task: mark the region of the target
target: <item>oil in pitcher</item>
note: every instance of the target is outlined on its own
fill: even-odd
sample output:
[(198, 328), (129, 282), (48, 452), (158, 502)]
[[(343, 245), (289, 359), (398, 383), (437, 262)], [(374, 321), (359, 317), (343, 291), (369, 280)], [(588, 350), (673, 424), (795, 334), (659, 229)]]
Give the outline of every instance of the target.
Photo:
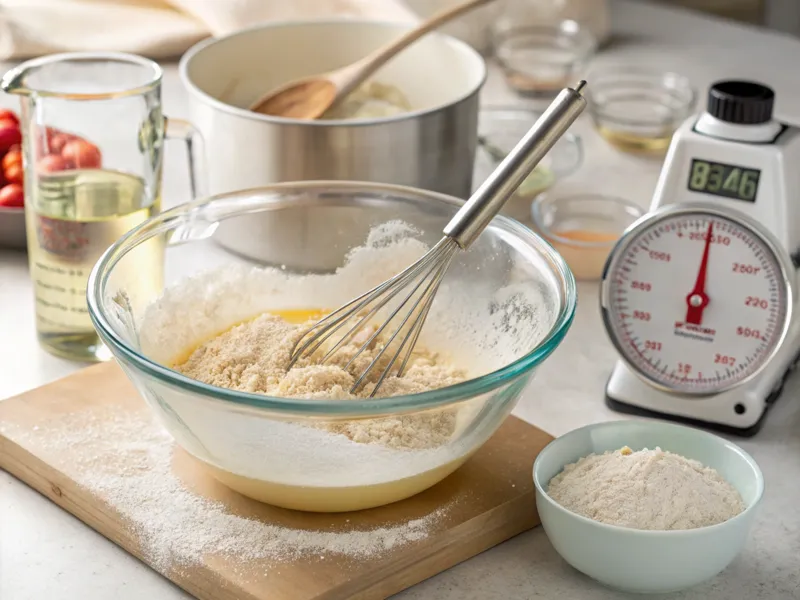
[[(66, 357), (82, 359), (103, 358), (104, 352), (89, 316), (86, 301), (86, 286), (90, 272), (100, 255), (121, 236), (159, 211), (160, 201), (158, 194), (148, 195), (144, 179), (125, 172), (105, 169), (76, 169), (46, 174), (38, 178), (26, 217), (30, 270), (33, 282), (36, 306), (37, 332), (41, 343), (52, 352)], [(162, 270), (160, 249), (154, 243), (148, 252), (140, 252), (139, 277), (157, 290), (161, 285)]]
[[(96, 361), (111, 357), (93, 328), (86, 300), (87, 283), (94, 264), (113, 242), (160, 210), (160, 186), (163, 143), (166, 125), (160, 102), (161, 68), (151, 61), (134, 55), (71, 53), (40, 58), (22, 64), (5, 75), (1, 85), (5, 92), (20, 94), (25, 172), (26, 227), (31, 280), (34, 291), (36, 330), (40, 344), (50, 353), (79, 361)], [(149, 288), (159, 294), (163, 284), (163, 242), (155, 238), (136, 250), (136, 260), (121, 276), (136, 277), (138, 289)]]

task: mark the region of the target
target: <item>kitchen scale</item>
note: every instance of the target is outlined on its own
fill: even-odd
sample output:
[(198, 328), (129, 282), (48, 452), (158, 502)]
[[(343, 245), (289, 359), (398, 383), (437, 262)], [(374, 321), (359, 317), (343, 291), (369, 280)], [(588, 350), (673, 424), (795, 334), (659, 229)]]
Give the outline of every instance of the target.
[(674, 135), (648, 212), (623, 234), (605, 264), (601, 290), (601, 305), (605, 327), (620, 356), (606, 385), (606, 403), (616, 411), (660, 417), (743, 435), (756, 434), (771, 403), (780, 395), (785, 379), (795, 366), (800, 350), (800, 318), (795, 318), (800, 241), (800, 129), (772, 119), (774, 92), (767, 87), (747, 81), (722, 81), (710, 87), (706, 111), (687, 120)]

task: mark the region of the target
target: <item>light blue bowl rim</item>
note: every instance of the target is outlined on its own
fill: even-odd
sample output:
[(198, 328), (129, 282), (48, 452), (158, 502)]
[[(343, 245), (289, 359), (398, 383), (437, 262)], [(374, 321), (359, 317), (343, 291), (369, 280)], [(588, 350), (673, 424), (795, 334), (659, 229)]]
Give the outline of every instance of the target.
[[(551, 506), (579, 522), (621, 535), (670, 536), (692, 536), (703, 535), (718, 528), (729, 527), (746, 518), (761, 502), (765, 487), (763, 475), (760, 468), (754, 459), (738, 445), (710, 432), (688, 426), (657, 421), (619, 420), (590, 424), (570, 431), (556, 438), (546, 445), (535, 459), (532, 472), (535, 488), (539, 496), (544, 498)], [(547, 452), (552, 451), (552, 447), (559, 439), (563, 443), (567, 438), (575, 436), (582, 432), (613, 427), (627, 427), (635, 426), (687, 432), (700, 438), (704, 437), (738, 455), (750, 466), (754, 473), (757, 486), (757, 496), (741, 513), (726, 521), (706, 527), (682, 530), (642, 530), (603, 523), (575, 513), (562, 506), (548, 495), (539, 479), (537, 472), (540, 462)]]
[(129, 231), (105, 251), (92, 270), (88, 281), (87, 296), (90, 317), (100, 337), (120, 361), (165, 384), (206, 399), (280, 412), (299, 413), (323, 416), (365, 416), (431, 408), (459, 402), (493, 390), (511, 382), (537, 366), (553, 352), (565, 336), (574, 318), (577, 304), (577, 286), (573, 275), (563, 258), (542, 238), (516, 220), (496, 215), (489, 226), (509, 233), (545, 258), (562, 287), (563, 299), (550, 330), (536, 346), (515, 361), (491, 373), (450, 386), (415, 394), (354, 401), (323, 400), (274, 397), (256, 393), (242, 392), (209, 385), (188, 377), (145, 356), (118, 335), (108, 320), (103, 307), (106, 281), (115, 265), (131, 250), (157, 233), (163, 233), (169, 222), (182, 223), (197, 211), (216, 201), (230, 201), (237, 198), (245, 199), (256, 194), (268, 196), (319, 190), (359, 193), (373, 193), (398, 196), (419, 203), (438, 202), (460, 208), (465, 202), (451, 196), (407, 186), (349, 181), (301, 181), (276, 184), (217, 195), (182, 204), (155, 216)]

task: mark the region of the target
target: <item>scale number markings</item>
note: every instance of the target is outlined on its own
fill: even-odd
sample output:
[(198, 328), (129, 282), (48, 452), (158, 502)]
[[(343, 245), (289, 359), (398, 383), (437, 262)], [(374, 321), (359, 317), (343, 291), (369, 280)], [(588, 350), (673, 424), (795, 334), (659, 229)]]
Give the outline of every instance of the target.
[(686, 394), (706, 394), (727, 389), (758, 372), (780, 343), (786, 325), (788, 291), (780, 261), (762, 236), (743, 223), (723, 215), (699, 210), (667, 212), (629, 232), (613, 258), (606, 279), (605, 321), (608, 332), (626, 362), (649, 381)]

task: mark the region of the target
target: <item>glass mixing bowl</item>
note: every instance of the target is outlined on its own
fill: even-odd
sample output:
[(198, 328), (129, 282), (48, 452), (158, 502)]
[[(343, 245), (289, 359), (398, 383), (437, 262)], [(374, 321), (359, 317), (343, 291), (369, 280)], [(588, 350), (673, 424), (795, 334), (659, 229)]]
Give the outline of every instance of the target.
[[(356, 400), (287, 399), (221, 388), (195, 381), (170, 368), (200, 344), (229, 327), (267, 311), (334, 308), (406, 266), (408, 243), (432, 245), (463, 202), (437, 193), (391, 185), (342, 182), (302, 182), (241, 191), (186, 204), (160, 214), (125, 235), (104, 254), (91, 273), (88, 291), (89, 310), (97, 331), (133, 383), (176, 441), (222, 482), (247, 496), (285, 508), (329, 512), (363, 509), (401, 500), (432, 486), (454, 471), (496, 431), (515, 405), (536, 367), (557, 348), (570, 326), (576, 306), (575, 280), (561, 257), (537, 235), (510, 218), (496, 217), (468, 252), (458, 253), (447, 271), (420, 337), (420, 346), (447, 353), (473, 377), (463, 383), (412, 395)], [(403, 426), (408, 437), (402, 445), (378, 437), (358, 441), (340, 432), (353, 424), (379, 429)], [(414, 427), (423, 420), (442, 418), (448, 425), (444, 435), (429, 443), (414, 437)], [(305, 252), (286, 265), (282, 242), (288, 236), (303, 239)], [(364, 246), (369, 233), (371, 253), (353, 268), (351, 249)], [(398, 220), (408, 225), (403, 236), (389, 226), (389, 238), (372, 235)], [(163, 271), (143, 271), (139, 265), (152, 264), (151, 253), (163, 255)]]

